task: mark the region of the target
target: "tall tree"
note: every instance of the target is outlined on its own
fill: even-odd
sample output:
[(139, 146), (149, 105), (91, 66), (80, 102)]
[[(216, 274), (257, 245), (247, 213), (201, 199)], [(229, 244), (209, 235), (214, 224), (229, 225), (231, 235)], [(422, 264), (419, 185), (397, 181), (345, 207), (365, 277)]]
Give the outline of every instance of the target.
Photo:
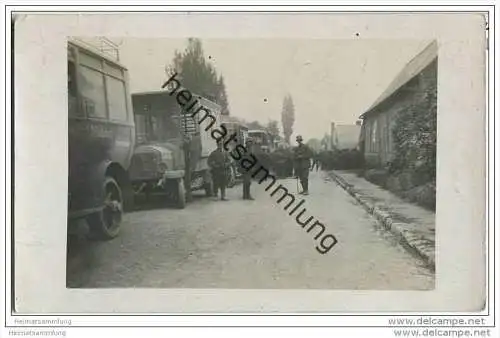
[(218, 74), (214, 66), (209, 62), (205, 58), (202, 44), (200, 39), (194, 38), (189, 38), (185, 50), (181, 52), (176, 50), (170, 68), (170, 73), (177, 72), (177, 79), (181, 82), (182, 86), (186, 88), (193, 93), (201, 95), (210, 99), (218, 103), (222, 108), (223, 114), (229, 114), (228, 103), (223, 76)]
[(227, 98), (225, 86), (224, 79), (222, 75), (220, 75), (218, 80), (217, 83), (217, 102), (222, 108), (222, 115), (230, 115), (229, 108), (228, 100)]
[(283, 101), (282, 113), (281, 118), (283, 129), (284, 137), (287, 143), (290, 143), (290, 138), (293, 132), (293, 126), (295, 119), (295, 112), (294, 107), (293, 100), (290, 94), (287, 94)]
[(173, 68), (178, 74), (177, 78), (181, 81), (182, 85), (194, 93), (202, 95), (215, 96), (216, 92), (217, 79), (215, 70), (212, 65), (205, 61), (201, 40), (189, 37), (187, 46), (183, 53), (176, 51), (173, 61)]

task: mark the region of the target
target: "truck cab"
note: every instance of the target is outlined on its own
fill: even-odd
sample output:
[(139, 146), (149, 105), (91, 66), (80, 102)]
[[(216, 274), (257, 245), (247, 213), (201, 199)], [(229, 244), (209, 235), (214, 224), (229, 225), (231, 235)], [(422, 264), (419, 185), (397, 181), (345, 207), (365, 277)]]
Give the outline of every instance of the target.
[[(216, 142), (211, 136), (209, 131), (205, 131), (200, 124), (199, 115), (193, 118), (186, 114), (173, 96), (166, 91), (155, 91), (151, 92), (134, 93), (132, 97), (133, 107), (137, 132), (136, 137), (137, 146), (134, 153), (129, 171), (135, 196), (144, 195), (148, 196), (158, 193), (164, 194), (172, 200), (178, 208), (184, 208), (186, 204), (186, 191), (204, 190), (207, 195), (212, 195), (212, 182), (207, 161), (209, 155), (216, 147)], [(197, 96), (199, 104), (209, 108), (218, 119), (220, 115), (220, 107), (207, 99)], [(186, 165), (189, 159), (189, 174)], [(188, 184), (185, 183), (188, 176)]]

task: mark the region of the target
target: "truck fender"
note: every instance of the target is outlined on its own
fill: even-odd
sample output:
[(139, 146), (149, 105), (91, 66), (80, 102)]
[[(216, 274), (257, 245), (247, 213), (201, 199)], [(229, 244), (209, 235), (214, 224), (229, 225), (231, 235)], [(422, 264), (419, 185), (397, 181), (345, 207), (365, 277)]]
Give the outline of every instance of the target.
[(111, 176), (116, 180), (120, 187), (122, 191), (122, 195), (124, 204), (124, 208), (126, 211), (131, 209), (133, 204), (133, 192), (127, 172), (119, 163), (113, 162), (110, 160), (105, 160), (98, 164), (100, 165), (95, 166), (90, 176), (93, 185), (98, 193), (99, 198), (101, 199), (101, 204), (104, 199), (102, 188), (106, 176)]

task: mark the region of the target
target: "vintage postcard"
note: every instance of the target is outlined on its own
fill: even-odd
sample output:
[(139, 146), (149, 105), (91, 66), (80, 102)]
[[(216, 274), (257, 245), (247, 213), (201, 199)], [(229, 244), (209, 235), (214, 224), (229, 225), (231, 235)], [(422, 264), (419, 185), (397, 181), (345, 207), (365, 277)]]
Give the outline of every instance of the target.
[[(27, 175), (38, 184), (16, 183), (15, 251), (16, 255), (16, 306), (28, 312), (44, 309), (91, 312), (304, 311), (356, 311), (481, 310), (486, 302), (485, 255), (485, 76), (486, 54), (485, 16), (480, 14), (440, 14), (202, 13), (60, 14), (22, 14), (15, 19), (16, 180)], [(43, 256), (46, 264), (60, 264), (46, 272), (60, 289), (53, 305), (43, 304), (32, 282)], [(35, 196), (41, 205), (31, 207)]]

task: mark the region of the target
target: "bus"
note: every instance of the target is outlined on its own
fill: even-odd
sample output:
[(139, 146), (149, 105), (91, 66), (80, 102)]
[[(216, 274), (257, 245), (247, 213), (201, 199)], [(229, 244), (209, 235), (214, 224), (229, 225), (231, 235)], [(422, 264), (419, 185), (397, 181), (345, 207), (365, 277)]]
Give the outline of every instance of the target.
[(67, 44), (68, 106), (68, 233), (71, 233), (71, 225), (79, 223), (75, 220), (85, 219), (89, 227), (91, 237), (102, 240), (108, 240), (116, 237), (119, 232), (124, 210), (129, 208), (133, 195), (127, 172), (133, 153), (135, 142), (135, 130), (127, 69), (112, 58), (107, 56), (92, 46), (71, 38)]

